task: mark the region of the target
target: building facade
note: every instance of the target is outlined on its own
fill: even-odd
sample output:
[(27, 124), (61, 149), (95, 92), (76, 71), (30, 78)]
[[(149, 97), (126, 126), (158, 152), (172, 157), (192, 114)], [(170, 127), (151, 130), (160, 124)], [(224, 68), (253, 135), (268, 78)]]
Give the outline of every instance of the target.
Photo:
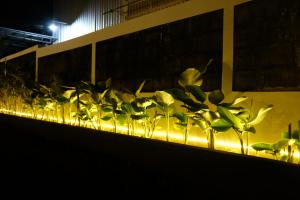
[(54, 33), (54, 35), (57, 39), (56, 43), (62, 42), (71, 39), (93, 32), (116, 25), (139, 16), (187, 1), (188, 0), (65, 0), (67, 1), (54, 0), (53, 5), (53, 22), (59, 28)]

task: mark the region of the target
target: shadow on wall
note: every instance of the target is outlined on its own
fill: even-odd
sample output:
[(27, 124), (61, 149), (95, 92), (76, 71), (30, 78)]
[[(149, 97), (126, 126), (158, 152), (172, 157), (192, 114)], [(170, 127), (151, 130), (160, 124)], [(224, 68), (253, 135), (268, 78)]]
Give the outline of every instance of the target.
[(86, 81), (90, 81), (91, 73), (91, 44), (86, 46), (67, 51), (40, 58), (39, 61), (39, 82), (43, 84), (49, 85), (53, 80), (54, 76), (55, 77), (62, 81), (63, 84), (72, 84), (82, 80)]

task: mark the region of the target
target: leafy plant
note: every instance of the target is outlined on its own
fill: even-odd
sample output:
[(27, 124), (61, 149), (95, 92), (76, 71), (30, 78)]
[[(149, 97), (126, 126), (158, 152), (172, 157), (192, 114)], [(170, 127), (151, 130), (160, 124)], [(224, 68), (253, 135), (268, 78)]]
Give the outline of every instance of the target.
[[(286, 162), (290, 162), (290, 163), (294, 162), (294, 155), (297, 150), (299, 154), (300, 152), (300, 120), (298, 123), (298, 130), (292, 130), (291, 124), (289, 124), (287, 132), (282, 133), (282, 138), (274, 144), (262, 143), (252, 144), (252, 148), (257, 151), (263, 151), (267, 153), (271, 154), (276, 158)], [(297, 163), (300, 164), (300, 158)]]

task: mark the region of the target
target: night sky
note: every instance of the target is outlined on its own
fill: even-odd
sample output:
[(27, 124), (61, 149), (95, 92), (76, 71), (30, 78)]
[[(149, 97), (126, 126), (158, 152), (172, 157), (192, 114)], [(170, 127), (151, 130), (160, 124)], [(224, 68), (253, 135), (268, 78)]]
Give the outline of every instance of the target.
[(2, 1), (0, 6), (1, 10), (0, 13), (0, 26), (5, 27), (19, 29), (34, 32), (43, 33), (46, 29), (50, 20), (52, 19), (52, 11), (53, 7), (52, 4), (52, 0), (43, 0), (37, 1), (32, 0), (16, 1), (11, 0), (9, 1)]

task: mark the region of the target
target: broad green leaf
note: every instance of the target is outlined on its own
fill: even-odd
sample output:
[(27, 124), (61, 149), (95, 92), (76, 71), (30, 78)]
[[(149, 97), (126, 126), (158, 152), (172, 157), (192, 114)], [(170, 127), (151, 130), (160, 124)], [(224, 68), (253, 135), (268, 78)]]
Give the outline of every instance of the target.
[(190, 85), (194, 85), (201, 86), (203, 82), (203, 78), (202, 80), (200, 71), (194, 68), (189, 68), (182, 72), (178, 81), (179, 85), (185, 88), (185, 86)]
[(242, 120), (230, 112), (228, 109), (221, 106), (218, 106), (217, 109), (221, 116), (227, 120), (227, 121), (232, 122), (230, 123), (234, 125), (233, 126), (237, 128), (241, 131), (242, 131), (244, 127), (243, 122)]
[(273, 108), (273, 105), (268, 105), (270, 106), (267, 106), (263, 108), (260, 109), (255, 117), (253, 119), (252, 118), (248, 124), (248, 126), (253, 126), (258, 124), (265, 118), (267, 113)]
[(138, 96), (140, 93), (142, 89), (143, 88), (146, 81), (144, 80), (140, 85), (136, 92), (135, 91), (135, 96)]
[(131, 115), (131, 118), (134, 120), (143, 120), (148, 118), (149, 116), (147, 114), (144, 114), (140, 115)]
[(72, 89), (70, 90), (66, 90), (63, 95), (65, 98), (70, 99), (72, 94), (76, 92), (76, 90)]
[(152, 100), (145, 98), (137, 98), (136, 100), (137, 104), (136, 102), (137, 107), (143, 107), (145, 109), (152, 106), (155, 106)]
[(268, 151), (273, 151), (273, 146), (272, 144), (262, 143), (257, 143), (259, 144), (255, 144), (251, 145), (252, 148), (257, 151), (265, 151), (263, 150)]
[(134, 111), (135, 112), (140, 113), (145, 111), (145, 108), (143, 107), (139, 107), (136, 102), (134, 102), (131, 104)]
[(172, 95), (175, 99), (185, 102), (188, 100), (192, 100), (191, 99), (183, 90), (176, 88), (172, 88), (174, 89), (170, 89), (166, 90), (166, 92)]
[(219, 118), (216, 112), (210, 111), (205, 111), (204, 113), (203, 111), (202, 117), (207, 121), (211, 122)]
[(198, 118), (194, 117), (190, 118), (193, 120), (194, 126), (196, 125), (197, 126), (204, 130), (206, 130), (208, 127), (208, 125), (205, 121), (205, 120)]
[(156, 91), (155, 94), (155, 96), (158, 102), (160, 102), (168, 106), (169, 106), (175, 102), (175, 101), (171, 94), (168, 93), (164, 91)]
[(187, 124), (188, 117), (182, 112), (176, 112), (176, 114), (175, 112), (173, 116), (177, 118), (180, 122), (185, 124), (186, 122)]
[(283, 139), (277, 142), (278, 143), (273, 144), (273, 149), (277, 150), (275, 151), (280, 151), (280, 150), (288, 145), (289, 141), (289, 139)]
[(126, 112), (127, 113), (129, 113), (134, 112), (133, 107), (132, 108), (131, 104), (127, 103), (123, 103), (121, 106), (122, 110)]
[(201, 90), (200, 86), (194, 85), (189, 85), (185, 87), (187, 88), (186, 89), (190, 92), (192, 93), (192, 94), (198, 101), (203, 102), (206, 100), (206, 94)]
[(217, 109), (221, 116), (227, 120), (228, 121), (232, 123), (234, 127), (235, 127), (242, 131), (244, 127), (243, 125), (243, 121), (239, 118), (230, 112), (227, 108), (220, 106), (218, 106)]
[(256, 133), (256, 129), (254, 127), (250, 127), (250, 128), (245, 130), (245, 131), (255, 134)]
[(216, 105), (217, 105), (223, 101), (224, 100), (224, 96), (223, 92), (219, 90), (214, 90), (216, 91), (212, 91), (209, 95), (208, 98), (210, 102)]
[(218, 119), (214, 120), (211, 124), (211, 127), (218, 132), (225, 132), (231, 128), (232, 128), (232, 124), (231, 123), (224, 119)]
[(108, 113), (108, 112), (112, 112), (113, 110), (112, 109), (108, 107), (104, 107), (103, 109), (102, 107), (102, 111)]
[(108, 121), (112, 119), (112, 116), (110, 115), (108, 115), (101, 118), (103, 121)]

